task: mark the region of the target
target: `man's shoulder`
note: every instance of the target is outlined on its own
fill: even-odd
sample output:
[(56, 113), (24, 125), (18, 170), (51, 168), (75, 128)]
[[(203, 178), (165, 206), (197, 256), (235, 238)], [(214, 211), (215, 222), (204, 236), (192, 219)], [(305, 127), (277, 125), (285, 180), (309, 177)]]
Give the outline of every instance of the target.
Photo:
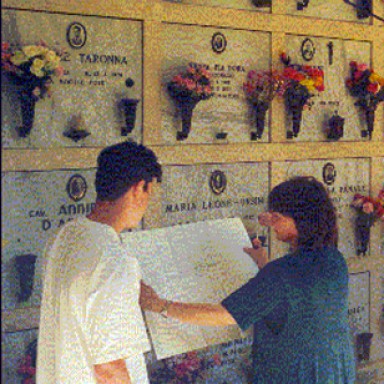
[(86, 217), (77, 217), (63, 225), (52, 237), (48, 243), (48, 247), (55, 245), (63, 247), (83, 249), (83, 250), (92, 249), (96, 246), (98, 249), (106, 247), (115, 240), (112, 232), (107, 230), (106, 226), (100, 225), (87, 219)]

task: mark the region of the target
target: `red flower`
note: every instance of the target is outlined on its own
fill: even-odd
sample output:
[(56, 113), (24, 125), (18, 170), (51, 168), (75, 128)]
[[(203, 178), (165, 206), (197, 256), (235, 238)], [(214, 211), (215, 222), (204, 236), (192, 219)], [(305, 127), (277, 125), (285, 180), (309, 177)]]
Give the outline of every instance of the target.
[(355, 72), (354, 70), (353, 77), (355, 80), (358, 80), (362, 77), (363, 73), (363, 72), (356, 70)]
[(353, 79), (347, 79), (346, 81), (346, 85), (348, 88), (352, 88), (354, 84), (352, 80)]
[(305, 75), (297, 71), (291, 67), (286, 67), (283, 72), (283, 76), (289, 79), (300, 82), (301, 81), (305, 79)]
[(7, 42), (2, 42), (2, 51), (8, 51), (10, 47), (9, 43)]
[(379, 87), (378, 83), (370, 83), (367, 88), (368, 92), (373, 93), (371, 94), (376, 94), (378, 92), (379, 88)]
[(357, 68), (357, 62), (355, 61), (351, 61), (350, 64), (351, 67), (353, 68)]

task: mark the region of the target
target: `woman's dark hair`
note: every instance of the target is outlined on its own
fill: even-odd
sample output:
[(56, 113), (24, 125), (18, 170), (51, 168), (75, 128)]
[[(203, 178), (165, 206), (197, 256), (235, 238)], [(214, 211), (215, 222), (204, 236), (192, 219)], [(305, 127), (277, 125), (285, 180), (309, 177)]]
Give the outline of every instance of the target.
[(155, 155), (151, 150), (140, 144), (130, 141), (126, 141), (121, 143), (110, 146), (102, 150), (98, 157), (97, 162), (98, 167), (96, 173), (95, 186), (98, 200), (105, 201), (115, 201), (123, 195), (134, 185), (143, 180), (147, 183), (151, 182), (155, 177), (160, 183), (162, 174), (161, 165), (159, 164)]
[(326, 246), (337, 246), (338, 236), (338, 231), (336, 213), (335, 208), (324, 186), (313, 177), (295, 177), (274, 187), (268, 197), (268, 206), (270, 211), (277, 212), (294, 219), (298, 232), (298, 247), (302, 247), (314, 249)]

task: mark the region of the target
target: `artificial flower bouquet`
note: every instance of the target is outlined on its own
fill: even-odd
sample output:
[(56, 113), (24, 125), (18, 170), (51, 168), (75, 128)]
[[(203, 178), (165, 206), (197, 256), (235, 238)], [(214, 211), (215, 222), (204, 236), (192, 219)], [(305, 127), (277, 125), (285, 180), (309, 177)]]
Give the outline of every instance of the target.
[(161, 365), (151, 372), (150, 373), (151, 381), (161, 384), (174, 384), (183, 383), (190, 384), (203, 381), (205, 379), (211, 368), (221, 365), (221, 355), (217, 354), (213, 355), (211, 358), (201, 357), (198, 351), (191, 351), (186, 353), (163, 360), (162, 360)]
[(346, 85), (351, 95), (357, 98), (355, 105), (361, 108), (364, 112), (367, 126), (367, 129), (362, 132), (363, 137), (367, 137), (371, 138), (374, 127), (374, 121), (375, 111), (379, 103), (384, 101), (384, 78), (379, 75), (363, 63), (358, 63), (355, 61), (350, 61), (350, 76), (346, 81)]
[(315, 92), (324, 92), (324, 72), (322, 68), (318, 67), (303, 65), (291, 64), (289, 56), (283, 53), (280, 58), (285, 66), (282, 76), (284, 80), (284, 90), (283, 95), (285, 99), (286, 106), (292, 117), (292, 132), (288, 134), (288, 138), (297, 137), (300, 130), (300, 126), (302, 117), (302, 113), (305, 108), (309, 108), (309, 99), (315, 95)]
[(19, 366), (17, 372), (22, 378), (21, 384), (36, 384), (36, 369), (37, 347), (37, 338), (28, 345), (24, 356), (21, 361)]
[(378, 220), (384, 221), (384, 188), (382, 188), (376, 199), (369, 196), (364, 196), (356, 193), (350, 206), (357, 210), (357, 213), (355, 225), (357, 249), (357, 254), (365, 256), (368, 249), (369, 238), (370, 234), (370, 229), (374, 223)]
[(282, 94), (283, 90), (284, 81), (281, 75), (276, 71), (260, 71), (252, 70), (248, 72), (246, 81), (243, 86), (246, 96), (246, 97), (253, 107), (256, 115), (256, 132), (251, 132), (251, 140), (256, 140), (261, 138), (264, 130), (266, 113), (270, 106), (270, 103), (277, 94)]
[(13, 49), (9, 43), (3, 41), (2, 46), (1, 68), (8, 76), (11, 81), (19, 87), (19, 95), (23, 122), (23, 126), (18, 129), (19, 136), (26, 137), (30, 132), (33, 126), (35, 102), (47, 96), (51, 96), (50, 87), (53, 76), (61, 76), (65, 69), (60, 65), (61, 57), (61, 52), (49, 49), (45, 43), (41, 42), (35, 45), (28, 45), (18, 49)]
[(183, 72), (173, 77), (171, 81), (168, 83), (167, 88), (170, 95), (174, 100), (181, 112), (182, 124), (182, 131), (177, 134), (177, 140), (183, 140), (187, 138), (190, 132), (193, 110), (199, 101), (205, 100), (213, 96), (211, 84), (211, 75), (203, 66), (190, 64)]

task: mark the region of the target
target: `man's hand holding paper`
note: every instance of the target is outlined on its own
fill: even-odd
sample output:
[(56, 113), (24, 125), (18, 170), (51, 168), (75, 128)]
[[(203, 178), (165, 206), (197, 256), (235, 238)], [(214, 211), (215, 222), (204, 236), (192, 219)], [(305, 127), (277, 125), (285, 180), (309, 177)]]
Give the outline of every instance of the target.
[[(240, 219), (222, 219), (134, 233), (123, 236), (128, 252), (136, 254), (143, 272), (143, 281), (151, 287), (142, 286), (142, 303), (144, 309), (151, 308), (151, 298), (159, 304), (157, 295), (174, 302), (218, 304), (212, 310), (216, 309), (218, 314), (223, 309), (219, 303), (226, 297), (244, 284), (257, 273), (258, 269), (254, 261), (244, 253), (244, 246), (253, 246)], [(242, 333), (238, 325), (222, 328), (196, 326), (182, 323), (173, 319), (165, 319), (157, 313), (147, 312), (146, 317), (157, 357), (163, 358), (192, 350), (242, 337)], [(228, 324), (234, 323), (232, 317), (228, 314)], [(203, 314), (204, 308), (199, 306), (199, 311)], [(155, 308), (154, 312), (159, 312), (159, 308)]]

